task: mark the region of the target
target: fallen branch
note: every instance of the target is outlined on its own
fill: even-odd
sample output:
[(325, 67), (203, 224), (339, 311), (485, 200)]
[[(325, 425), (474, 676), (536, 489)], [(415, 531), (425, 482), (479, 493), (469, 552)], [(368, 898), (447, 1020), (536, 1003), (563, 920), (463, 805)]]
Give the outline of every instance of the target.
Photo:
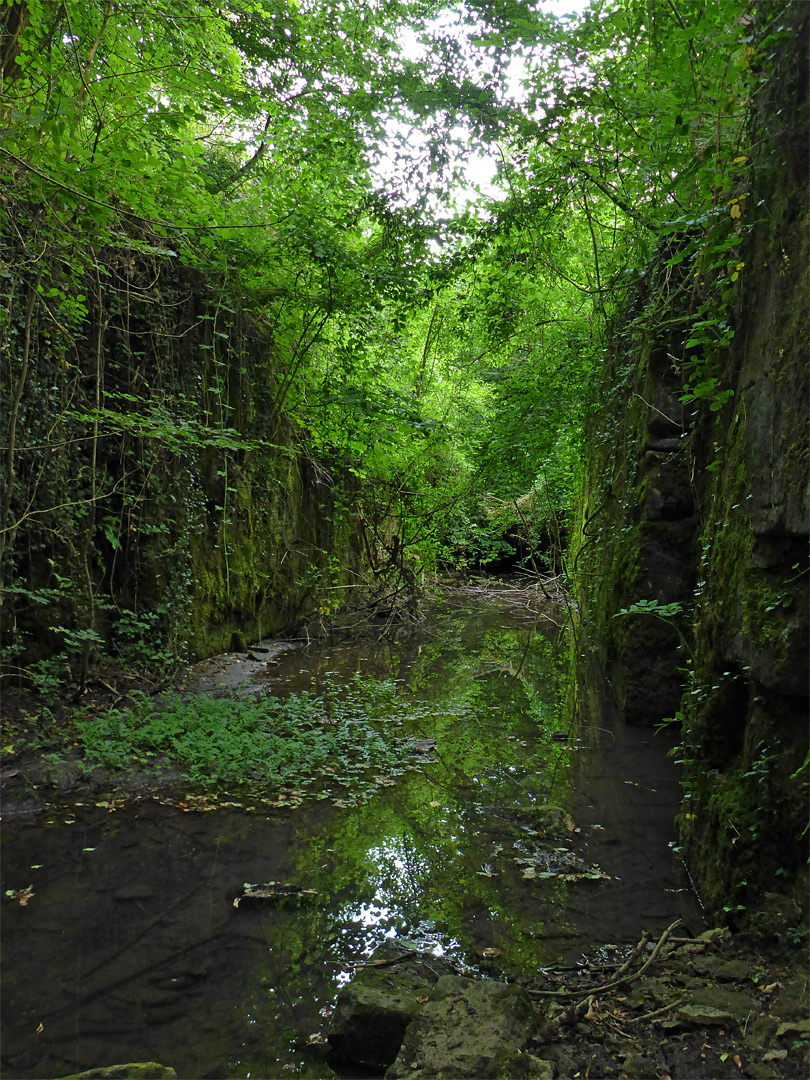
[(544, 991), (530, 990), (529, 994), (533, 997), (575, 998), (585, 993), (591, 996), (601, 995), (620, 986), (627, 985), (636, 980), (648, 969), (658, 956), (673, 930), (682, 923), (679, 918), (664, 931), (651, 954), (639, 970), (631, 975), (625, 976), (625, 972), (647, 942), (648, 934), (645, 932), (629, 958), (611, 981), (601, 986), (576, 990)]
[[(659, 955), (672, 931), (680, 924), (681, 920), (677, 920), (664, 931), (651, 954), (638, 971), (625, 977), (624, 973), (646, 943), (647, 939), (646, 932), (615, 978), (608, 983), (585, 992), (587, 996), (583, 998), (575, 1005), (569, 1006), (565, 1011), (545, 1025), (531, 1041), (531, 1045), (535, 1047), (561, 1038), (564, 1030), (575, 1025), (584, 1017), (591, 1019), (598, 1018), (596, 997), (611, 990), (626, 985), (638, 979), (651, 965)], [(563, 992), (548, 992), (530, 991), (531, 996), (570, 996), (579, 997), (583, 990)], [(665, 1012), (681, 1002), (677, 1002), (629, 1022), (637, 1023)]]
[(382, 967), (391, 966), (404, 961), (410, 960), (420, 955), (418, 950), (413, 949), (403, 953), (399, 956), (388, 959), (361, 961), (325, 961), (325, 963), (331, 966), (350, 967), (354, 970), (369, 967)]
[(390, 966), (413, 958), (418, 955), (418, 950), (413, 949), (406, 952), (399, 956), (389, 959), (363, 961), (357, 963), (356, 967), (360, 968), (365, 967), (381, 967)]

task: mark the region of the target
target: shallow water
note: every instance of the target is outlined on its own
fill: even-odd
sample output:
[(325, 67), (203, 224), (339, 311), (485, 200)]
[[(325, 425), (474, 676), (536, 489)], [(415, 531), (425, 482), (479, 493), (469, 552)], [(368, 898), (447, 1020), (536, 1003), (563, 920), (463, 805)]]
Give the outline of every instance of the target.
[[(682, 916), (694, 931), (702, 928), (696, 903), (676, 876), (669, 845), (679, 789), (663, 736), (598, 719), (573, 732), (558, 702), (555, 611), (533, 613), (497, 596), (461, 594), (427, 622), (417, 641), (315, 646), (278, 658), (250, 683), (281, 694), (296, 689), (333, 692), (355, 676), (398, 680), (396, 732), (436, 741), (403, 772), (340, 793), (343, 806), (322, 798), (285, 811), (245, 799), (243, 807), (186, 813), (150, 798), (116, 811), (90, 804), (3, 825), (3, 890), (34, 886), (27, 906), (3, 898), (2, 1076), (52, 1078), (101, 1064), (153, 1060), (172, 1065), (184, 1078), (320, 1076), (323, 1037), (337, 989), (384, 938), (400, 938), (451, 957), (460, 966), (498, 977), (528, 976), (541, 965), (570, 962), (599, 944), (629, 944)], [(572, 813), (577, 829), (566, 841), (542, 842), (523, 827), (546, 798)], [(288, 900), (233, 903), (244, 883), (292, 882), (315, 893)]]

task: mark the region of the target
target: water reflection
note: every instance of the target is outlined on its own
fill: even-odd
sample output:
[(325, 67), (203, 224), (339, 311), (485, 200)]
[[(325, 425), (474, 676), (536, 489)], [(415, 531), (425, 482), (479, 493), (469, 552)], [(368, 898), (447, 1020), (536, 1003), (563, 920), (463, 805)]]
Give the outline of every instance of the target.
[[(514, 977), (597, 944), (622, 944), (682, 913), (667, 890), (675, 887), (667, 844), (678, 791), (676, 773), (650, 732), (590, 730), (559, 740), (569, 727), (557, 700), (555, 645), (537, 629), (554, 626), (492, 603), (469, 610), (464, 603), (430, 621), (420, 642), (327, 646), (282, 657), (258, 688), (324, 694), (357, 693), (355, 674), (396, 682), (396, 723), (380, 720), (381, 731), (430, 741), (430, 751), (348, 808), (314, 800), (293, 811), (231, 809), (185, 814), (152, 800), (121, 810), (79, 806), (47, 828), (36, 822), (4, 824), (4, 887), (18, 889), (34, 878), (34, 895), (25, 909), (9, 901), (4, 908), (3, 1071), (5, 1076), (46, 1078), (120, 1061), (157, 1060), (173, 1066), (181, 1078), (319, 1075), (318, 1038), (335, 991), (384, 939), (398, 938), (490, 974)], [(525, 875), (530, 814), (552, 796), (571, 809), (579, 831), (554, 842), (565, 853), (603, 868), (611, 880), (528, 879)], [(315, 894), (276, 903), (232, 904), (247, 882), (294, 882)]]

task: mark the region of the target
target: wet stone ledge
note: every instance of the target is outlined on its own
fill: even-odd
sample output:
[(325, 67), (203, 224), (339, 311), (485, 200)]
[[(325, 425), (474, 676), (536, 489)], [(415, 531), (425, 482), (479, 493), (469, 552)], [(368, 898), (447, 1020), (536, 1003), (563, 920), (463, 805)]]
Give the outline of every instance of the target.
[(382, 946), (340, 993), (329, 1034), (329, 1064), (340, 1076), (357, 1067), (386, 1080), (445, 1080), (449, 1078), (571, 1080), (576, 1077), (659, 1078), (706, 1080), (747, 1077), (757, 1080), (787, 1080), (808, 1074), (810, 1029), (806, 967), (788, 966), (724, 930), (711, 930), (697, 938), (675, 937), (675, 923), (656, 942), (645, 935), (633, 950), (618, 950), (606, 965), (604, 948), (570, 974), (560, 975), (551, 969), (518, 983), (458, 975), (447, 961), (393, 943)]

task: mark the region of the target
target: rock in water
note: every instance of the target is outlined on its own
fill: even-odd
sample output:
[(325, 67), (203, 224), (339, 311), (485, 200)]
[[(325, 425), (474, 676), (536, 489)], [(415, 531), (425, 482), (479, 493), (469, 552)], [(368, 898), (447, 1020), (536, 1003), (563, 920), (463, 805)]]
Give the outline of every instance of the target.
[(375, 951), (372, 963), (360, 968), (351, 982), (340, 991), (328, 1034), (332, 1058), (357, 1065), (364, 1069), (381, 1073), (393, 1063), (400, 1049), (407, 1027), (419, 1013), (441, 974), (453, 970), (450, 964), (431, 955), (404, 949), (394, 943), (382, 946)]
[[(480, 1080), (510, 1076), (541, 1076), (549, 1074), (547, 1063), (519, 1053), (536, 1028), (535, 1012), (528, 994), (522, 987), (490, 981), (477, 981), (454, 975), (445, 975), (438, 980), (429, 1000), (407, 1031), (400, 1053), (386, 1075), (386, 1080), (446, 1080), (465, 1077)], [(516, 1070), (516, 1059), (524, 1057), (526, 1070)]]
[(530, 808), (520, 813), (532, 828), (545, 835), (559, 837), (565, 837), (570, 835), (574, 832), (575, 826), (574, 820), (564, 808), (550, 804)]

